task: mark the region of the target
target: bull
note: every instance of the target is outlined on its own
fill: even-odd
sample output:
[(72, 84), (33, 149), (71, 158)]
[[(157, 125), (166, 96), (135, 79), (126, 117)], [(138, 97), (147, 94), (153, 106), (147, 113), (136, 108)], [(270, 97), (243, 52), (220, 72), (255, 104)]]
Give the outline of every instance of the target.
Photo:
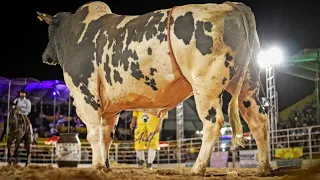
[(257, 98), (260, 84), (259, 75), (255, 70), (254, 60), (257, 56), (260, 48), (254, 15), (250, 8), (244, 4), (228, 2), (221, 4), (190, 4), (168, 9), (158, 10), (142, 15), (133, 16), (119, 15), (112, 12), (107, 4), (97, 1), (82, 5), (74, 14), (67, 12), (61, 12), (53, 16), (38, 12), (38, 18), (49, 25), (49, 42), (42, 56), (43, 62), (52, 65), (60, 65), (63, 71), (64, 80), (73, 98), (77, 114), (87, 126), (87, 140), (91, 144), (93, 153), (92, 167), (104, 171), (110, 169), (109, 160), (109, 149), (112, 142), (119, 114), (123, 110), (130, 111), (134, 110), (147, 112), (161, 118), (178, 104), (193, 95), (195, 99), (197, 112), (203, 124), (203, 134), (202, 145), (196, 161), (191, 170), (192, 174), (204, 175), (209, 158), (224, 123), (224, 118), (222, 110), (222, 93), (227, 90), (232, 96), (228, 110), (233, 132), (233, 143), (238, 146), (243, 144), (239, 111), (249, 127), (257, 143), (259, 154), (259, 166), (257, 171), (258, 175), (269, 175), (271, 168), (269, 161), (267, 142), (267, 116), (260, 105)]

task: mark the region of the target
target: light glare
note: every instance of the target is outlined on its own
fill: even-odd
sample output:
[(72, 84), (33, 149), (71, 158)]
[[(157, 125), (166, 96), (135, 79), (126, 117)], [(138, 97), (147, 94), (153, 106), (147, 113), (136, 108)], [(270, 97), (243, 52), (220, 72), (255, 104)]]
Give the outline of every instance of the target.
[(280, 48), (275, 47), (273, 47), (265, 51), (261, 50), (258, 56), (258, 63), (260, 67), (265, 67), (269, 65), (277, 65), (282, 63), (283, 61), (283, 53)]

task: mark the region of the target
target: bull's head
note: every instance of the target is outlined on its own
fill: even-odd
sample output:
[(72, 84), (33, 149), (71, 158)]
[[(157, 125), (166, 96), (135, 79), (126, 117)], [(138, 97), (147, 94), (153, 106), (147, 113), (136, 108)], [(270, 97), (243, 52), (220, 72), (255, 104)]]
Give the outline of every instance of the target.
[(59, 22), (57, 17), (42, 13), (37, 12), (39, 21), (43, 21), (49, 25), (48, 31), (49, 35), (49, 41), (47, 47), (42, 56), (42, 58), (43, 62), (50, 65), (54, 65), (59, 64), (57, 53), (56, 49), (57, 49), (55, 42), (55, 38), (56, 31), (59, 25)]

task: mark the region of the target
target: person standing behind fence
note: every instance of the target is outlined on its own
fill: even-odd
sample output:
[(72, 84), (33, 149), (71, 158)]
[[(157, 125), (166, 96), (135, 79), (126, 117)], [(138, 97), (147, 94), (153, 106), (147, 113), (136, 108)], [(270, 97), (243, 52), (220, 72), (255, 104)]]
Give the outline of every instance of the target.
[[(161, 129), (162, 125), (163, 118), (158, 118), (150, 114), (142, 112), (134, 111), (133, 114), (132, 123), (131, 121), (130, 128), (135, 131), (134, 132), (134, 137), (136, 154), (138, 159), (138, 165), (139, 167), (143, 167), (145, 160), (144, 151), (148, 149), (148, 157), (147, 168), (152, 169), (152, 165), (156, 155), (156, 151), (159, 147), (159, 133)], [(134, 129), (136, 124), (138, 128)]]

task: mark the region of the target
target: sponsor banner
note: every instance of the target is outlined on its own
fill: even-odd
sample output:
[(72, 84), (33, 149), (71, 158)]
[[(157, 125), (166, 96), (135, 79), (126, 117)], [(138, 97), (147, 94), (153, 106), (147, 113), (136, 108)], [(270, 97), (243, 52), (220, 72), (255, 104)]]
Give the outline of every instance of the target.
[(278, 167), (301, 167), (302, 163), (303, 149), (303, 147), (297, 147), (293, 148), (279, 148), (275, 149), (275, 151), (276, 163)]
[(228, 152), (212, 152), (210, 159), (210, 167), (221, 168), (225, 168), (227, 167), (228, 159)]
[(240, 167), (243, 168), (257, 168), (258, 166), (258, 150), (241, 150), (239, 151)]
[(275, 157), (279, 159), (294, 159), (301, 158), (303, 155), (303, 147), (296, 147), (294, 148), (279, 148), (275, 149)]
[(300, 159), (282, 159), (276, 160), (276, 163), (278, 167), (301, 167), (302, 165), (302, 158), (298, 158)]

